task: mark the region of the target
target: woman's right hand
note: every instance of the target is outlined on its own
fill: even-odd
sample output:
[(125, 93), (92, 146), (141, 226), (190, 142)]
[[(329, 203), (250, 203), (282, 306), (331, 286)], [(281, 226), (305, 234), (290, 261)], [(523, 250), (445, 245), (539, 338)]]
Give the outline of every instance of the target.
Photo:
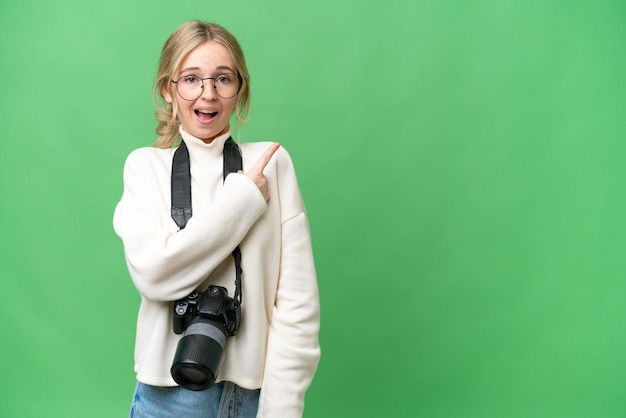
[(281, 145), (278, 143), (273, 143), (263, 154), (256, 163), (249, 171), (244, 173), (241, 169), (237, 172), (243, 174), (252, 180), (256, 184), (266, 201), (267, 203), (269, 200), (269, 193), (267, 185), (267, 180), (264, 175), (263, 171), (271, 159), (274, 154), (278, 149)]

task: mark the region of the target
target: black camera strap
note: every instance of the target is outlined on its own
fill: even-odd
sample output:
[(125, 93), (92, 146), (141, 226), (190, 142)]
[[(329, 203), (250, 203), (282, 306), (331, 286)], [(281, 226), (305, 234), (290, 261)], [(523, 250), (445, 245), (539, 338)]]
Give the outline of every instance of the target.
[[(188, 221), (192, 217), (191, 194), (191, 180), (189, 154), (185, 141), (181, 141), (181, 143), (175, 152), (172, 163), (171, 188), (171, 216), (180, 229), (184, 229)], [(230, 136), (224, 145), (223, 156), (223, 179), (225, 180), (228, 174), (236, 172), (243, 169), (241, 150)], [(240, 304), (242, 300), (241, 281), (242, 276), (241, 259), (241, 251), (239, 245), (231, 252), (234, 259), (236, 276), (235, 281), (235, 292), (234, 299), (235, 303)]]

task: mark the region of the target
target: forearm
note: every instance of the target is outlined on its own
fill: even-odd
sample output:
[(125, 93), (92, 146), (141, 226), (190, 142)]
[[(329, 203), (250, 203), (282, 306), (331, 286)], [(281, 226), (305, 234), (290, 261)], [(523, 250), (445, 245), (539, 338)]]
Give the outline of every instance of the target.
[(221, 198), (214, 206), (200, 213), (194, 214), (183, 230), (177, 231), (170, 226), (170, 221), (164, 222), (159, 214), (145, 208), (140, 209), (134, 204), (132, 195), (124, 196), (117, 208), (114, 219), (115, 230), (122, 239), (130, 274), (140, 293), (150, 300), (176, 300), (187, 295), (198, 286), (215, 267), (221, 263), (240, 242), (257, 219), (266, 210), (266, 203), (254, 184), (242, 175), (230, 175), (225, 184)]

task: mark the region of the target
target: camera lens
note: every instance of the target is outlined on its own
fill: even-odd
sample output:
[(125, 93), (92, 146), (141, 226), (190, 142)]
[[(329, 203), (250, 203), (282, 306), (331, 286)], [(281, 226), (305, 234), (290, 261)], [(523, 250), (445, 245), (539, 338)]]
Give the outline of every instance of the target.
[(194, 367), (189, 366), (181, 365), (178, 369), (178, 374), (183, 380), (192, 384), (202, 384), (207, 378), (206, 373)]
[(207, 389), (214, 384), (220, 367), (224, 359), (224, 349), (226, 338), (225, 325), (218, 320), (200, 316), (196, 316), (187, 329), (183, 338), (179, 341), (171, 370), (172, 377), (183, 388), (198, 391)]

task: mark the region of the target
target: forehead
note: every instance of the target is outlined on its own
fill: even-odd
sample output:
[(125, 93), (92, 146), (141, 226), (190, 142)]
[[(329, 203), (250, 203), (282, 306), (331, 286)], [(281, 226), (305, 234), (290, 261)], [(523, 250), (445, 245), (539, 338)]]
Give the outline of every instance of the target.
[(213, 41), (208, 41), (199, 45), (186, 55), (181, 62), (178, 72), (186, 71), (184, 69), (195, 68), (204, 71), (212, 71), (220, 67), (228, 67), (233, 70), (236, 68), (233, 58), (226, 47), (220, 43)]

